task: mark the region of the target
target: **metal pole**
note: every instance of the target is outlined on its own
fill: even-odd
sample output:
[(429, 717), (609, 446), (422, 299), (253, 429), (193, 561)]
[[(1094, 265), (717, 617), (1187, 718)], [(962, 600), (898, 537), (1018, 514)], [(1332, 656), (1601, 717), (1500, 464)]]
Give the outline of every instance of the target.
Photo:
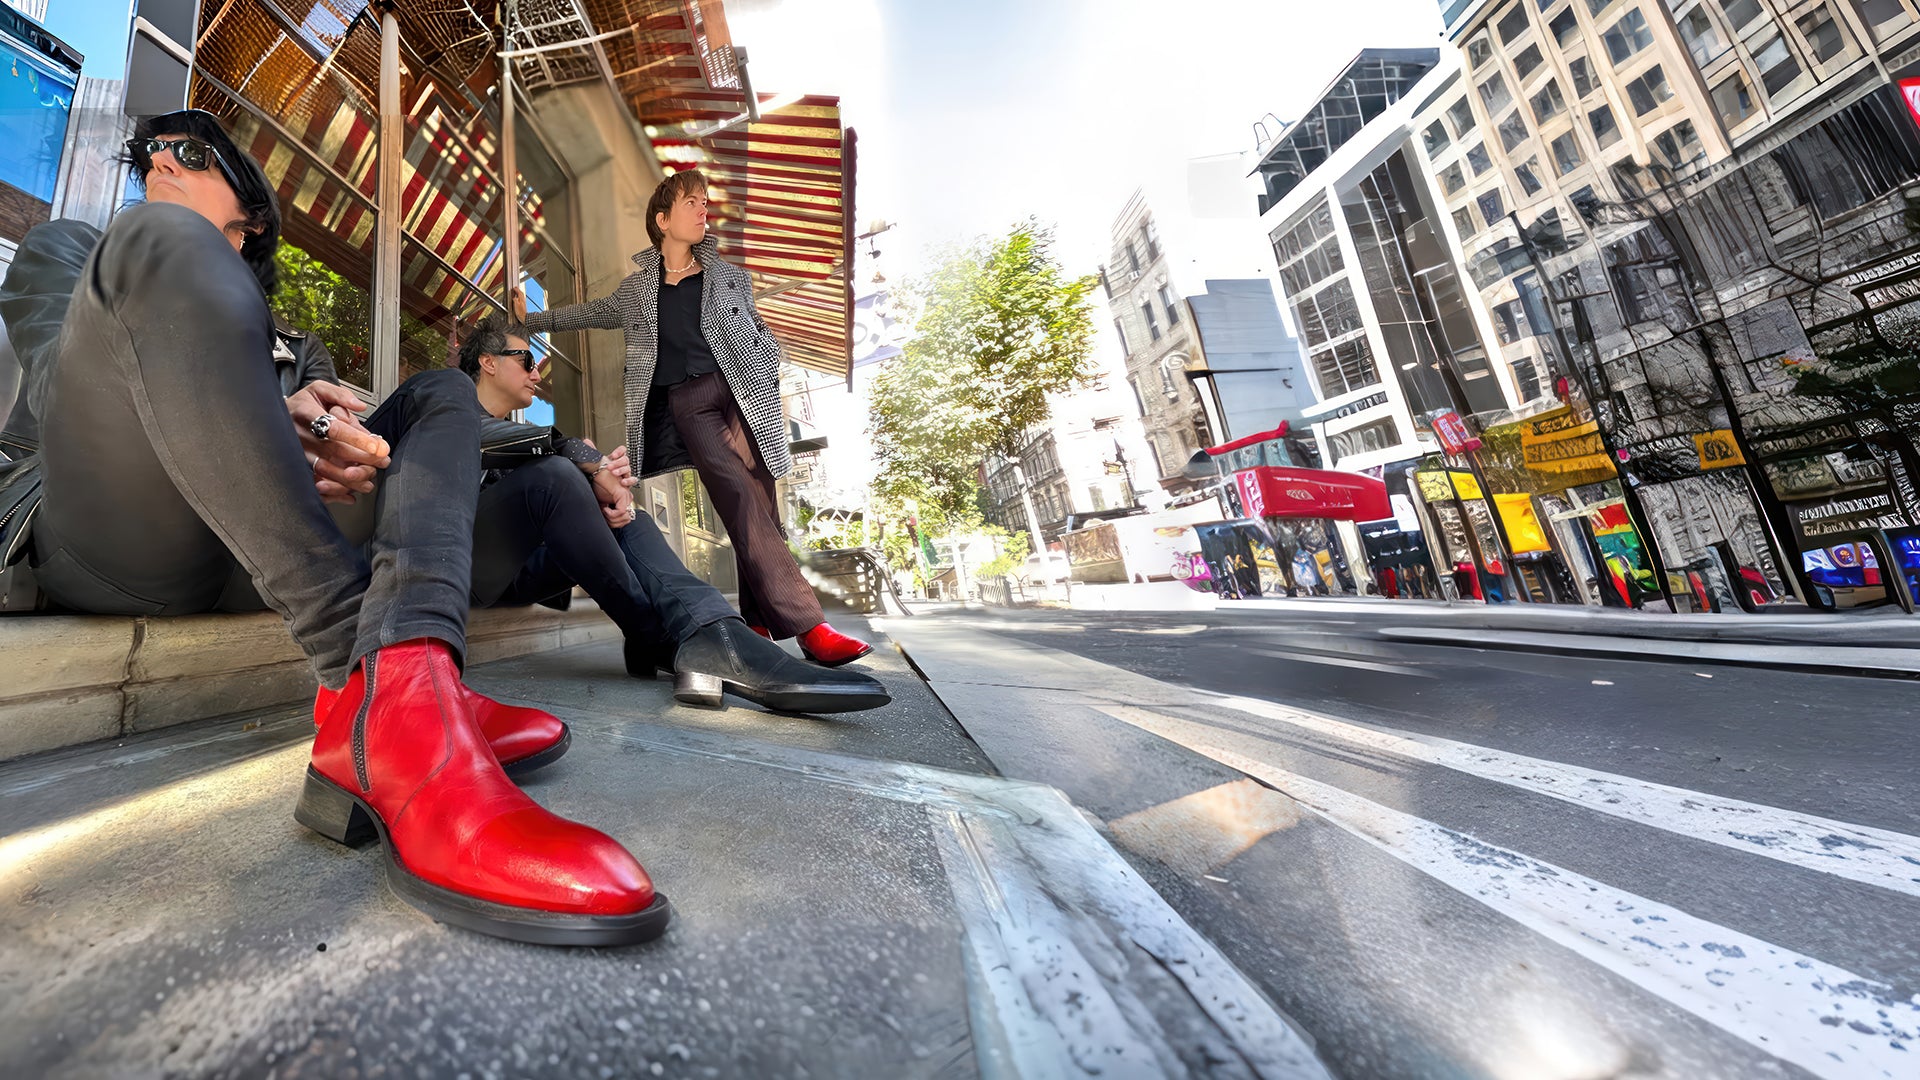
[(372, 389), (376, 400), (384, 400), (399, 384), (399, 355), (401, 324), (400, 271), (403, 219), (401, 204), (404, 126), (401, 105), (399, 26), (390, 5), (380, 10), (381, 39), (379, 95), (379, 146), (372, 341)]
[[(501, 121), (500, 144), (500, 172), (505, 189), (502, 205), (502, 224), (504, 235), (504, 297), (510, 311), (512, 291), (520, 286), (520, 268), (518, 194), (518, 179), (516, 149), (515, 95), (513, 85), (513, 60), (502, 57), (499, 88)], [(507, 26), (511, 26), (517, 15), (517, 2), (508, 0), (502, 30), (504, 51), (506, 44)]]
[(1014, 477), (1019, 488), (1024, 509), (1040, 560), (1040, 565), (1043, 577), (1043, 593), (1051, 593), (1054, 579), (1051, 570), (1051, 555), (1046, 545), (1022, 468), (1016, 461), (1013, 465)]

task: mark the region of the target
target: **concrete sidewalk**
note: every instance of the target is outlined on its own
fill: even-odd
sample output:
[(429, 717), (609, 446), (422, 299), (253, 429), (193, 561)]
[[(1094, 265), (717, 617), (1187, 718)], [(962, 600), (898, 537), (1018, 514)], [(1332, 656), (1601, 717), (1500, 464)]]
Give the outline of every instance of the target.
[(780, 716), (737, 704), (720, 713), (673, 705), (668, 683), (628, 679), (612, 642), (476, 666), (469, 681), (496, 697), (545, 706), (574, 726), (572, 752), (526, 784), (543, 805), (606, 830), (638, 854), (678, 912), (664, 939), (631, 949), (563, 950), (502, 942), (435, 924), (388, 893), (375, 850), (347, 851), (309, 834), (290, 819), (311, 732), (306, 708), (284, 709), (65, 750), (0, 765), (0, 1076), (825, 1076), (1326, 1075), (1307, 1039), (1151, 889), (1056, 789), (1002, 778), (894, 648), (882, 647), (867, 664), (894, 692), (892, 706), (839, 719)]

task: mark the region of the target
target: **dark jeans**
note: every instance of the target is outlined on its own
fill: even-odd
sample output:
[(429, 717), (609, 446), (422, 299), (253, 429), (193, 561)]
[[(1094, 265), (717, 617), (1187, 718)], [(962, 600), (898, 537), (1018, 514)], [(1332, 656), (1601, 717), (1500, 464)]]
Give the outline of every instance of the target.
[(519, 467), (481, 493), (474, 529), (473, 601), (481, 606), (535, 603), (581, 585), (630, 640), (678, 645), (703, 626), (735, 614), (718, 591), (685, 569), (650, 518), (644, 515), (619, 530), (609, 529), (586, 475), (565, 458), (545, 457)]
[(96, 249), (69, 309), (42, 425), (45, 495), (33, 528), (35, 576), (52, 601), (75, 610), (105, 614), (182, 614), (213, 610), (239, 564), (267, 604), (286, 618), (324, 685), (340, 687), (362, 655), (388, 644), (420, 637), (441, 639), (463, 658), (475, 493), (479, 487), (479, 416), (472, 382), (456, 370), (433, 371), (408, 380), (368, 422), (393, 446), (393, 462), (379, 480), (370, 561), (335, 525), (313, 487), (311, 472), (287, 413), (271, 359), (272, 329), (258, 283), (216, 228), (191, 210), (151, 203), (123, 212)]

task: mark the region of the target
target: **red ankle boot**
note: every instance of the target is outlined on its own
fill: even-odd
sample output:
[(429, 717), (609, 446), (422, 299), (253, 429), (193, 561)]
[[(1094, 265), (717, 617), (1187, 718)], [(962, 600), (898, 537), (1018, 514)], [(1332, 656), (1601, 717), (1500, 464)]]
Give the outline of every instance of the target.
[[(523, 776), (558, 760), (570, 747), (570, 730), (566, 724), (543, 710), (497, 702), (462, 684), (460, 688), (486, 741), (505, 772), (511, 777)], [(322, 686), (316, 696), (314, 718), (316, 728), (329, 715), (340, 692)]]
[(838, 632), (829, 625), (823, 622), (801, 635), (799, 639), (803, 653), (813, 662), (830, 667), (838, 667), (858, 660), (872, 652), (872, 645)]
[(295, 819), (339, 843), (379, 838), (386, 854), (388, 883), (398, 897), (440, 921), (487, 934), (530, 943), (601, 946), (622, 945), (653, 939), (664, 931), (672, 911), (636, 860), (612, 838), (543, 810), (505, 777), (480, 734), (446, 645), (417, 639), (368, 654), (321, 723)]
[(755, 625), (749, 627), (754, 633), (768, 640), (773, 640), (773, 636), (769, 628)]

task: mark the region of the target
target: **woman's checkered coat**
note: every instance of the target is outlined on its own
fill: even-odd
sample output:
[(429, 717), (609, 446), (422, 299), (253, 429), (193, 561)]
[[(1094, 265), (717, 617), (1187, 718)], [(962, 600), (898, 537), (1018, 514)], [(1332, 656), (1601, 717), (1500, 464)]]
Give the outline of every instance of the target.
[[(779, 391), (780, 348), (754, 307), (750, 273), (718, 257), (716, 240), (711, 235), (691, 249), (703, 269), (701, 328), (768, 469), (775, 478), (786, 477), (792, 468), (788, 434)], [(662, 254), (656, 247), (632, 256), (638, 267), (608, 297), (528, 315), (525, 324), (533, 332), (562, 332), (586, 329), (622, 329), (625, 333), (624, 387), (628, 453), (643, 476), (692, 466), (675, 432), (661, 433), (659, 426), (672, 423), (670, 413), (659, 407), (647, 409), (658, 351), (658, 297), (662, 274)]]

